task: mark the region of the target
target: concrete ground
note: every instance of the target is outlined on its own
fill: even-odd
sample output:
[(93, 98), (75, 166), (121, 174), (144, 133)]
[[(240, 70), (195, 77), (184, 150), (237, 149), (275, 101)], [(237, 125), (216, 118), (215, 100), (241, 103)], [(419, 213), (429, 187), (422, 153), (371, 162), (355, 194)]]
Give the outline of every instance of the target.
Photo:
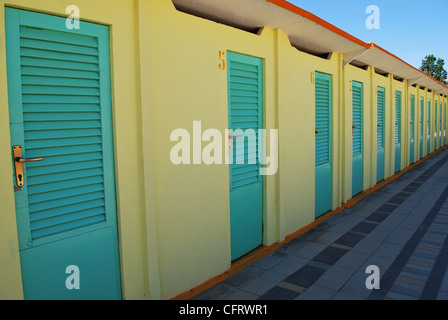
[[(444, 149), (352, 207), (345, 210), (283, 246), (270, 255), (195, 297), (192, 300), (396, 300), (448, 300), (448, 149)], [(367, 288), (366, 284), (375, 284), (374, 277), (379, 273), (379, 289)], [(378, 267), (377, 273), (370, 271), (366, 273), (366, 268), (372, 265)]]

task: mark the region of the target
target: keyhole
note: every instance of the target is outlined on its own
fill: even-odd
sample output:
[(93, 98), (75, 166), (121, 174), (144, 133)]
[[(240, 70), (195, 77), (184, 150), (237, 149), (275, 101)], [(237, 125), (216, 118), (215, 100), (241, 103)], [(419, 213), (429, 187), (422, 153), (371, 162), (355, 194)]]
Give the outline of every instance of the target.
[(20, 182), (22, 182), (22, 174), (20, 174), (18, 175), (19, 181)]

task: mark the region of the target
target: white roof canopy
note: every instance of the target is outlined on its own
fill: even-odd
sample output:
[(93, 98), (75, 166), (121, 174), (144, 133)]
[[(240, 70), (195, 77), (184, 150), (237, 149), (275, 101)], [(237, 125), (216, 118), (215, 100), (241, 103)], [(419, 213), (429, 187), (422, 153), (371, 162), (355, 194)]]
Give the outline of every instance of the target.
[(282, 30), (287, 34), (292, 45), (300, 50), (318, 55), (327, 54), (333, 52), (344, 54), (344, 65), (352, 61), (371, 66), (404, 79), (408, 79), (408, 85), (417, 84), (432, 90), (437, 94), (448, 95), (448, 87), (378, 46), (372, 43), (368, 44), (347, 33), (314, 15), (283, 0), (172, 0), (177, 9), (195, 15), (218, 22), (246, 30), (257, 30), (263, 27)]

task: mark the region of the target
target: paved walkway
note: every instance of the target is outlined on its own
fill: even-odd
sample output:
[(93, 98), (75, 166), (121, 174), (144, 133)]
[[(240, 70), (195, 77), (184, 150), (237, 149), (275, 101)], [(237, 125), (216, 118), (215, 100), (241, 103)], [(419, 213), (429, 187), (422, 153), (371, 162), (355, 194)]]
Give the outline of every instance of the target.
[[(445, 149), (419, 165), (349, 209), (347, 209), (285, 245), (273, 253), (210, 289), (193, 298), (193, 300), (339, 300), (369, 300), (373, 299), (422, 300), (448, 300), (448, 294), (448, 149)], [(366, 289), (366, 280), (371, 274), (365, 272), (368, 265), (378, 266), (380, 277), (380, 289)]]

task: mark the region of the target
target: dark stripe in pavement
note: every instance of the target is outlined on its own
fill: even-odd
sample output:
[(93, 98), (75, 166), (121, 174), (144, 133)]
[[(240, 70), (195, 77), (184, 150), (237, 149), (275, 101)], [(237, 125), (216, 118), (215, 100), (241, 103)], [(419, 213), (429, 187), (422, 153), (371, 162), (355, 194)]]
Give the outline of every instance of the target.
[[(405, 245), (403, 249), (388, 269), (381, 279), (381, 288), (377, 290), (372, 291), (368, 298), (374, 300), (383, 300), (404, 267), (420, 242), (420, 241), (424, 235), (441, 208), (448, 196), (448, 187), (446, 187), (444, 191), (434, 205), (431, 210), (422, 223)], [(436, 164), (442, 161), (446, 161), (447, 157), (445, 157)]]
[[(297, 290), (292, 290), (287, 286), (302, 288), (304, 291), (311, 286), (337, 261), (368, 234), (395, 210), (404, 201), (410, 196), (448, 160), (448, 154), (431, 166), (399, 192), (386, 201), (383, 205), (363, 221), (344, 234), (317, 255), (308, 263), (287, 277), (279, 284), (275, 286), (259, 298), (261, 300), (267, 299), (272, 300), (278, 299), (283, 300), (290, 300), (297, 297), (302, 293)], [(398, 262), (394, 262), (381, 280), (382, 289), (373, 291), (369, 298), (374, 299), (378, 298), (383, 299), (392, 285), (417, 245), (420, 239), (426, 231), (426, 228), (418, 228), (419, 233), (416, 232), (414, 241), (409, 240), (405, 247), (399, 255)], [(426, 227), (426, 223), (431, 223), (437, 213), (428, 215), (422, 224)], [(448, 191), (448, 187), (433, 207), (433, 210), (440, 203), (442, 198)], [(384, 286), (387, 290), (382, 290)], [(417, 166), (414, 170), (421, 167)]]
[(422, 300), (436, 300), (442, 281), (447, 269), (448, 263), (448, 235), (445, 239), (443, 246), (439, 254), (435, 264), (427, 281), (425, 285), (424, 289), (420, 298)]

